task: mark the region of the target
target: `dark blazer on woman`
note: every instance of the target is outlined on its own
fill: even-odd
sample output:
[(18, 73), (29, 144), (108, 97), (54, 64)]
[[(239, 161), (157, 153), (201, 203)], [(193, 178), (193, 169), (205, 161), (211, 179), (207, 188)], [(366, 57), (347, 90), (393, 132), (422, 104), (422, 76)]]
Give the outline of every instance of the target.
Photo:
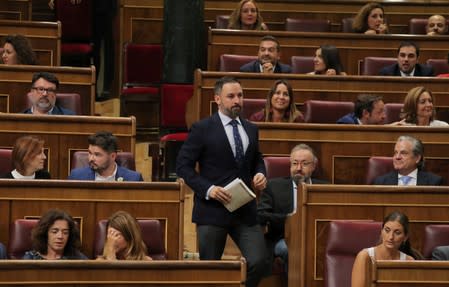
[[(36, 171), (35, 175), (35, 179), (51, 179), (51, 176), (49, 172), (45, 170), (38, 170), (40, 171)], [(1, 178), (10, 179), (14, 179), (11, 172), (8, 173), (3, 175), (2, 174)]]

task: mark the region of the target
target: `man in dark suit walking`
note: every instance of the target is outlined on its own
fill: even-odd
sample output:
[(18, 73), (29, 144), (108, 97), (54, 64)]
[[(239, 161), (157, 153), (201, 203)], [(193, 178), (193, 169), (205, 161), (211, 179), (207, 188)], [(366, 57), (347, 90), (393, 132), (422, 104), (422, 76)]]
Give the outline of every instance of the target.
[(261, 40), (259, 46), (258, 55), (258, 59), (250, 62), (240, 67), (240, 72), (265, 73), (291, 73), (292, 69), (289, 65), (283, 64), (279, 62), (280, 56), (280, 45), (276, 38), (270, 35), (265, 35)]
[(434, 72), (432, 66), (423, 65), (418, 63), (419, 55), (420, 51), (418, 45), (413, 42), (401, 42), (401, 43), (398, 49), (397, 62), (396, 64), (390, 65), (382, 68), (379, 72), (380, 75), (389, 76), (397, 76), (408, 77), (412, 76), (425, 77), (434, 77)]
[(270, 263), (273, 262), (273, 256), (281, 257), (287, 268), (288, 256), (288, 249), (284, 237), (284, 226), (286, 217), (296, 212), (297, 192), (297, 185), (302, 183), (313, 184), (323, 184), (327, 181), (318, 180), (311, 177), (316, 167), (317, 159), (311, 147), (305, 144), (299, 144), (293, 148), (290, 154), (290, 177), (269, 179), (267, 186), (263, 191), (258, 206), (258, 220), (261, 225), (266, 227), (267, 232), (265, 234), (267, 247), (270, 257)]
[(374, 184), (379, 185), (408, 185), (413, 186), (420, 185), (442, 185), (442, 177), (429, 172), (422, 171), (424, 164), (424, 146), (420, 140), (410, 136), (400, 136), (395, 144), (393, 160), (394, 171), (378, 177), (374, 179)]
[[(190, 130), (189, 135), (178, 154), (176, 170), (179, 177), (184, 179), (194, 192), (194, 203), (192, 221), (196, 223), (200, 257), (201, 260), (220, 260), (224, 249), (228, 233), (241, 251), (247, 262), (247, 275), (246, 286), (256, 287), (264, 274), (267, 262), (263, 233), (257, 222), (256, 200), (253, 200), (231, 213), (222, 205), (232, 200), (231, 194), (223, 188), (227, 184), (236, 178), (243, 180), (247, 186), (259, 192), (266, 187), (265, 168), (258, 144), (258, 131), (257, 126), (239, 117), (242, 107), (243, 94), (242, 87), (236, 78), (224, 77), (217, 81), (214, 88), (215, 98), (219, 111), (211, 116), (193, 124)], [(198, 163), (199, 171), (195, 170)]]

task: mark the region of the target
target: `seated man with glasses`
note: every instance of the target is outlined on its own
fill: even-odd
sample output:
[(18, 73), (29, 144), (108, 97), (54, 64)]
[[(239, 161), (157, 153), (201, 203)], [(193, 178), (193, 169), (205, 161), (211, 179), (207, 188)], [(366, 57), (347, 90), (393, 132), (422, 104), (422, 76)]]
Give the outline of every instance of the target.
[(52, 115), (76, 115), (73, 111), (61, 107), (56, 104), (56, 92), (59, 86), (59, 81), (56, 76), (50, 73), (46, 72), (38, 72), (33, 75), (31, 86), (31, 90), (28, 96), (31, 107), (23, 112), (26, 114), (45, 115), (45, 114)]
[[(292, 149), (290, 156), (290, 177), (269, 179), (266, 188), (262, 191), (258, 206), (258, 220), (261, 226), (265, 226), (266, 231), (265, 236), (266, 244), (271, 257), (276, 256), (281, 258), (284, 264), (285, 270), (287, 272), (288, 255), (288, 251), (286, 243), (284, 239), (284, 226), (286, 218), (296, 212), (297, 195), (297, 186), (304, 182), (308, 184), (325, 184), (329, 182), (315, 179), (311, 177), (316, 167), (318, 161), (311, 147), (305, 144), (299, 144)], [(273, 258), (268, 262), (273, 262)]]

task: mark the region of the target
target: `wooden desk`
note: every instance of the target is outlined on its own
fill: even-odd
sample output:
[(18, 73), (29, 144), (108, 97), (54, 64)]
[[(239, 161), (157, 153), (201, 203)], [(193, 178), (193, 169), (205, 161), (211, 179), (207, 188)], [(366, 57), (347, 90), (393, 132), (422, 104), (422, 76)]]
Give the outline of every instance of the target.
[(423, 243), (424, 227), (428, 224), (449, 223), (449, 187), (428, 187), (371, 186), (349, 185), (303, 185), (298, 198), (298, 212), (288, 219), (286, 223), (286, 236), (290, 254), (295, 254), (289, 257), (289, 286), (314, 286), (319, 287), (323, 286), (324, 264), (324, 255), (328, 231), (328, 223), (333, 220), (368, 219), (378, 221), (382, 221), (385, 215), (395, 210), (400, 210), (409, 216), (410, 222), (410, 239), (414, 247), (421, 251)]
[(369, 282), (365, 287), (387, 287), (414, 286), (418, 287), (431, 286), (449, 286), (449, 262), (445, 261), (377, 261), (374, 263), (369, 260), (369, 268), (366, 273), (370, 275)]
[(171, 260), (146, 262), (140, 261), (129, 262), (125, 261), (108, 262), (102, 261), (80, 261), (76, 260), (52, 261), (9, 260), (0, 262), (0, 285), (41, 286), (122, 286), (190, 286), (216, 286), (243, 287), (246, 279), (246, 265), (243, 259), (239, 261), (175, 261)]
[[(449, 84), (449, 80), (441, 78), (414, 77), (410, 78), (392, 77), (352, 76), (321, 76), (290, 74), (283, 74), (282, 78), (287, 79), (293, 88), (296, 105), (301, 107), (306, 100), (355, 101), (358, 95), (364, 93), (374, 93), (382, 96), (385, 103), (401, 103), (409, 90), (417, 86), (424, 86), (432, 91), (434, 98), (434, 104), (439, 112), (438, 116), (442, 120), (449, 120), (449, 92), (447, 88)], [(209, 116), (217, 109), (213, 98), (214, 94), (213, 87), (216, 81), (223, 76), (234, 76), (241, 82), (245, 98), (256, 98), (265, 99), (274, 82), (279, 79), (279, 75), (265, 75), (257, 73), (235, 73), (211, 72), (195, 70), (194, 94), (187, 104), (186, 121), (188, 126), (202, 118)]]
[(76, 93), (80, 94), (81, 101), (82, 115), (93, 115), (94, 111), (96, 74), (94, 65), (88, 68), (74, 67), (33, 66), (29, 65), (0, 65), (0, 112), (21, 113), (28, 107), (27, 95), (30, 91), (32, 78), (34, 73), (43, 71), (53, 73), (58, 79), (60, 83), (57, 93)]
[(341, 60), (345, 71), (350, 75), (358, 75), (358, 61), (363, 59), (368, 56), (387, 57), (396, 57), (400, 42), (405, 41), (414, 41), (420, 48), (420, 52), (419, 63), (425, 63), (428, 58), (446, 59), (449, 48), (449, 36), (431, 37), (424, 35), (369, 35), (350, 33), (323, 33), (301, 32), (267, 31), (244, 31), (220, 29), (210, 29), (208, 39), (208, 71), (217, 71), (219, 68), (219, 61), (220, 55), (225, 54), (257, 55), (260, 39), (265, 35), (271, 35), (277, 38), (281, 46), (281, 63), (291, 64), (291, 56), (314, 56), (317, 48), (324, 43), (334, 45), (338, 48)]
[(136, 123), (134, 117), (126, 118), (122, 117), (118, 118), (106, 117), (80, 116), (39, 116), (20, 114), (4, 114), (0, 113), (0, 118), (1, 126), (0, 130), (1, 148), (12, 148), (16, 139), (21, 136), (26, 135), (35, 135), (45, 140), (44, 147), (47, 153), (47, 164), (53, 179), (66, 179), (70, 171), (70, 161), (72, 153), (78, 150), (86, 150), (88, 146), (87, 139), (88, 136), (102, 130), (112, 132), (118, 139), (119, 149), (123, 151), (128, 151), (134, 153), (135, 149)]
[(10, 34), (22, 34), (28, 38), (34, 51), (36, 53), (38, 64), (52, 66), (59, 66), (61, 57), (61, 22), (46, 22), (28, 21), (6, 20), (0, 20), (0, 39), (3, 44), (3, 37)]
[(153, 218), (161, 220), (164, 231), (166, 250), (169, 259), (177, 260), (182, 258), (183, 244), (183, 225), (185, 185), (178, 183), (113, 182), (75, 181), (53, 180), (42, 180), (26, 181), (2, 179), (0, 183), (0, 214), (2, 219), (0, 223), (0, 242), (7, 243), (9, 239), (9, 226), (14, 220), (24, 218), (34, 218), (38, 217), (51, 208), (59, 208), (64, 210), (80, 221), (80, 226), (82, 245), (82, 250), (89, 258), (93, 258), (93, 245), (95, 237), (95, 226), (99, 220), (108, 218), (115, 212), (119, 210), (127, 211), (137, 218)]
[(11, 20), (26, 20), (31, 21), (32, 15), (32, 0), (9, 0), (5, 1), (0, 1), (0, 19)]

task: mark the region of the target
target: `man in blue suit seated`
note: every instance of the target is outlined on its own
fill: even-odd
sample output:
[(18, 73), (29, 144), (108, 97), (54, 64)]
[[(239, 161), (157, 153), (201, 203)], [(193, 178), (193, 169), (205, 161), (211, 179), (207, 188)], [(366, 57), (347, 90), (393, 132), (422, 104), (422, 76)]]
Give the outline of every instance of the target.
[(424, 147), (421, 141), (411, 136), (400, 136), (395, 144), (393, 160), (394, 171), (378, 177), (374, 181), (374, 185), (389, 185), (412, 186), (433, 185), (437, 186), (443, 184), (443, 178), (432, 173), (423, 171), (424, 161)]
[(265, 35), (260, 41), (258, 55), (258, 59), (250, 62), (240, 67), (240, 72), (266, 73), (291, 73), (292, 69), (289, 65), (283, 64), (279, 62), (280, 56), (280, 45), (278, 41), (275, 37), (269, 35)]
[(396, 64), (391, 65), (384, 67), (379, 71), (379, 75), (390, 76), (394, 76), (409, 77), (413, 76), (422, 77), (434, 77), (434, 72), (431, 66), (424, 65), (417, 63), (419, 58), (419, 54), (420, 50), (417, 44), (413, 42), (406, 42), (401, 42), (401, 43), (398, 49), (397, 62)]
[(59, 87), (59, 82), (58, 78), (54, 75), (50, 73), (46, 72), (38, 72), (33, 75), (31, 86), (31, 90), (28, 96), (30, 102), (33, 105), (22, 113), (28, 114), (43, 115), (76, 115), (73, 111), (61, 107), (56, 104), (56, 92)]
[(102, 131), (88, 137), (88, 141), (89, 145), (88, 149), (89, 157), (89, 167), (73, 169), (68, 179), (79, 180), (111, 181), (143, 181), (142, 174), (117, 165), (116, 161), (118, 147), (117, 142), (117, 138), (110, 133), (111, 132)]
[(337, 124), (350, 124), (369, 125), (367, 124), (383, 125), (385, 120), (386, 114), (385, 115), (384, 103), (381, 96), (372, 95), (368, 94), (360, 94), (354, 104), (354, 112), (346, 115), (337, 120)]

